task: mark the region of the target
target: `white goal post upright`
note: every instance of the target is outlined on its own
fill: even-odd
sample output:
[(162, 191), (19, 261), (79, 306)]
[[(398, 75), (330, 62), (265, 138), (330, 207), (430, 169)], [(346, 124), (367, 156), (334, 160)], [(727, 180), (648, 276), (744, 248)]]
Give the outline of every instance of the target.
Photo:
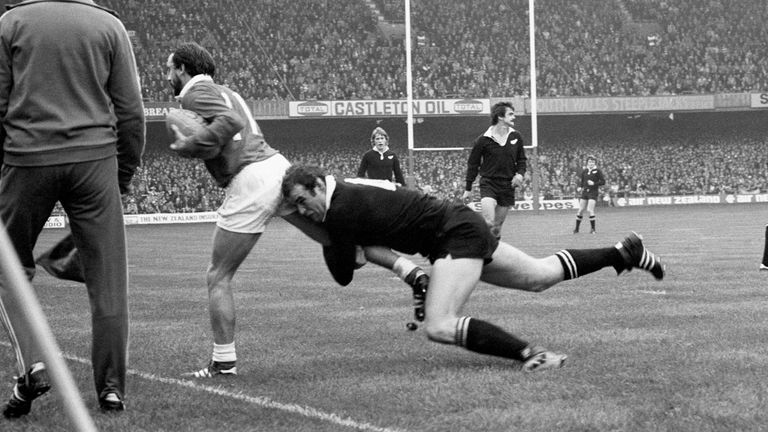
[(73, 430), (80, 432), (97, 432), (96, 427), (80, 396), (79, 391), (62, 357), (61, 352), (57, 344), (33, 289), (22, 270), (22, 266), (16, 253), (12, 246), (4, 225), (0, 222), (0, 275), (4, 275), (4, 283), (2, 288), (22, 306), (26, 312), (24, 316), (33, 334), (32, 338), (42, 355), (55, 391), (59, 395), (65, 411), (73, 426)]
[(528, 0), (529, 6), (529, 49), (530, 53), (529, 57), (530, 61), (530, 97), (531, 127), (532, 139), (529, 147), (534, 148), (538, 147), (537, 120), (537, 92), (536, 79), (537, 75), (536, 70), (535, 35), (534, 0)]
[[(415, 180), (415, 174), (414, 151), (448, 151), (465, 150), (464, 147), (417, 148), (415, 148), (414, 142), (414, 138), (413, 95), (412, 58), (411, 19), (411, 4), (410, 0), (404, 0), (405, 14), (405, 44), (406, 66), (406, 91), (407, 115), (406, 122), (407, 126), (408, 156), (408, 174)], [(407, 186), (416, 186), (410, 184)]]
[(532, 168), (531, 177), (533, 209), (538, 212), (539, 206), (539, 192), (540, 188), (538, 174), (538, 136), (537, 113), (536, 57), (535, 48), (535, 25), (534, 0), (528, 0), (529, 44), (530, 80), (530, 102), (531, 124), (531, 150), (530, 164)]
[[(410, 0), (405, 0), (405, 43), (406, 65), (406, 75), (407, 117), (406, 121), (407, 127), (408, 155), (408, 172), (413, 181), (410, 183), (415, 183), (415, 168), (413, 152), (414, 148), (413, 113), (413, 93), (412, 62), (412, 57), (411, 52), (412, 48), (411, 33)], [(408, 184), (407, 187), (415, 187), (415, 184)]]

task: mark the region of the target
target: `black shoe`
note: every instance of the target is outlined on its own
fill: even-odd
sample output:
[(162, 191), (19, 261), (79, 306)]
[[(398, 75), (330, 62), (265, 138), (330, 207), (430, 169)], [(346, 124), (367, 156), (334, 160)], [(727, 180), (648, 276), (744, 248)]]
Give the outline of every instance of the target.
[(542, 371), (548, 369), (552, 369), (561, 368), (567, 359), (567, 355), (548, 351), (541, 347), (535, 346), (527, 346), (521, 354), (524, 358), (522, 368), (523, 372), (529, 372)]
[(17, 418), (29, 413), (31, 408), (31, 404), (33, 400), (47, 392), (50, 388), (49, 378), (47, 372), (43, 363), (38, 362), (33, 364), (25, 375), (17, 378), (17, 382), (14, 387), (12, 395), (9, 401), (3, 411), (3, 415), (7, 418)]
[(118, 394), (114, 392), (110, 392), (105, 395), (105, 397), (100, 399), (99, 404), (101, 411), (106, 412), (117, 412), (125, 410), (125, 405), (123, 401)]
[(626, 271), (631, 271), (632, 268), (640, 268), (649, 272), (658, 280), (663, 280), (665, 273), (665, 269), (659, 258), (650, 251), (645, 248), (642, 242), (642, 237), (633, 231), (629, 236), (625, 238), (622, 242), (616, 245), (617, 248), (624, 259)]
[(424, 321), (425, 317), (425, 303), (429, 282), (429, 276), (419, 267), (417, 267), (407, 275), (404, 281), (412, 287), (414, 303), (414, 316), (417, 321)]
[(579, 229), (577, 228), (573, 230), (573, 234), (577, 234), (579, 233)]

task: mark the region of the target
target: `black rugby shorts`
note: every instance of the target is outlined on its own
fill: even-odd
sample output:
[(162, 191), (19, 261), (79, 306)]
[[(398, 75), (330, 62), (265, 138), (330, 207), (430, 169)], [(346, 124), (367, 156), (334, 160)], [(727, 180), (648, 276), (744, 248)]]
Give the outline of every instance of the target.
[(449, 210), (446, 221), (438, 235), (435, 247), (429, 255), (430, 263), (450, 255), (454, 258), (479, 258), (484, 260), (486, 264), (490, 262), (492, 255), (498, 246), (499, 240), (491, 233), (490, 229), (480, 214), (465, 206), (457, 206)]
[(515, 205), (515, 190), (512, 188), (511, 179), (505, 179), (481, 177), (479, 182), (481, 198), (492, 198), (496, 200), (498, 206), (511, 207)]

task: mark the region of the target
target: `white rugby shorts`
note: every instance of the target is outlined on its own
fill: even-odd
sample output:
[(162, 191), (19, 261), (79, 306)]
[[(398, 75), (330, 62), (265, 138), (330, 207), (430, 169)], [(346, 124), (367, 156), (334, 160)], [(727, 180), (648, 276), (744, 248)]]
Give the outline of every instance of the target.
[(293, 212), (290, 208), (281, 207), (282, 197), (281, 185), (284, 175), (290, 164), (284, 156), (279, 153), (265, 160), (252, 163), (243, 168), (231, 181), (226, 188), (224, 201), (217, 211), (218, 217), (217, 226), (228, 231), (240, 233), (263, 233), (271, 218), (276, 215), (281, 216)]

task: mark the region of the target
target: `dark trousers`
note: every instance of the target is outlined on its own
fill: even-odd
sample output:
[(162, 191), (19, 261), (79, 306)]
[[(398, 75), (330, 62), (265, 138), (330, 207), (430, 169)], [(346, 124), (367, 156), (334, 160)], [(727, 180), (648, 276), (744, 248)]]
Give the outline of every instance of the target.
[[(128, 283), (126, 242), (121, 201), (117, 180), (117, 160), (113, 157), (101, 160), (44, 167), (29, 167), (3, 166), (0, 181), (0, 215), (22, 264), (31, 281), (35, 273), (33, 250), (40, 233), (58, 200), (67, 213), (75, 244), (80, 252), (91, 309), (92, 341), (91, 353), (95, 386), (99, 398), (112, 391), (124, 396), (127, 364), (128, 326), (128, 310), (127, 295)], [(43, 360), (33, 346), (31, 330), (21, 321), (22, 308), (3, 293), (0, 299), (7, 314), (6, 325), (21, 361), (28, 368), (31, 362)]]

